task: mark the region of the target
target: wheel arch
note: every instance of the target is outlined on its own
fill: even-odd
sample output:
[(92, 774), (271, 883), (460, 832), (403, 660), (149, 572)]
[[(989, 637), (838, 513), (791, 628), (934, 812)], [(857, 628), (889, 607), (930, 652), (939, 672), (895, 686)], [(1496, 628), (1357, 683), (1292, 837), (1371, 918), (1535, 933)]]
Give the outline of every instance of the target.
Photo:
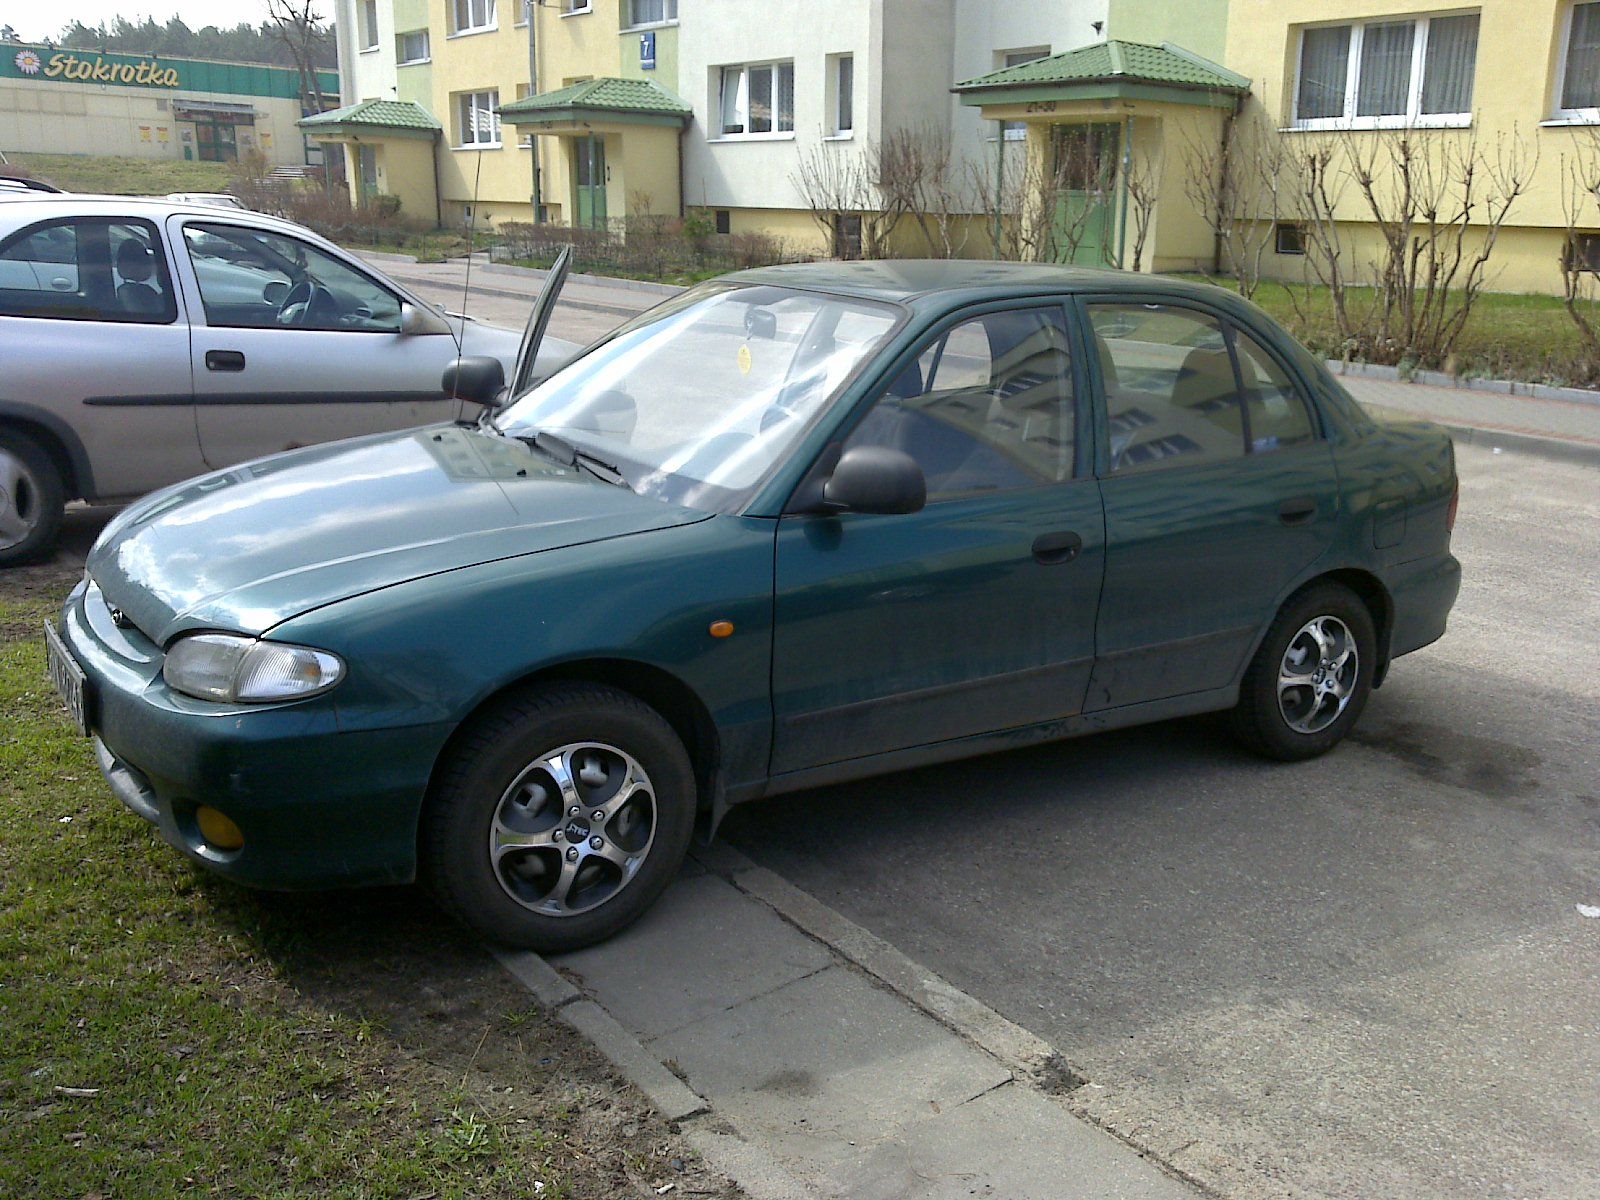
[(628, 693), (660, 714), (682, 741), (695, 771), (698, 809), (704, 814), (713, 807), (720, 760), (720, 738), (710, 712), (695, 690), (677, 676), (657, 666), (635, 660), (619, 658), (593, 658), (550, 664), (510, 681), (478, 701), (460, 720), (438, 753), (430, 776), (429, 791), (443, 764), (467, 730), (473, 717), (516, 693), (555, 683), (588, 683), (609, 686)]
[(1390, 659), (1391, 638), (1394, 621), (1394, 602), (1387, 588), (1376, 575), (1364, 569), (1348, 567), (1331, 571), (1307, 581), (1306, 587), (1321, 582), (1339, 583), (1354, 592), (1367, 608), (1372, 617), (1378, 644), (1378, 662), (1373, 681), (1374, 689), (1381, 686), (1387, 671)]
[(11, 429), (29, 436), (49, 455), (60, 473), (68, 499), (94, 499), (92, 470), (88, 456), (78, 436), (64, 420), (52, 413), (33, 405), (0, 398), (0, 429)]

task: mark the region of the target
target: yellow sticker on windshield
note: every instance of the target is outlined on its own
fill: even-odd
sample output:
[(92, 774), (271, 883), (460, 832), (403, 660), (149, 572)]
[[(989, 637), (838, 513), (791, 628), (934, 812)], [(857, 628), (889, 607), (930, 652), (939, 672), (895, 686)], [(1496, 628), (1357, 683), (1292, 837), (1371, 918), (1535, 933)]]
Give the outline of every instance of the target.
[(737, 361), (741, 373), (746, 375), (750, 372), (752, 365), (752, 356), (748, 344), (742, 344), (739, 349), (737, 356)]

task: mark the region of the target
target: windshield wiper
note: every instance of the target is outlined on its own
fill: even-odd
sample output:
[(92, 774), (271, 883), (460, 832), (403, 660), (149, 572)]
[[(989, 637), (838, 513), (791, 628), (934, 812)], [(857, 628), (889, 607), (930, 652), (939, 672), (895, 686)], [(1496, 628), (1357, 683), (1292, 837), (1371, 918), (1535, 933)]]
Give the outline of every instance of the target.
[(549, 455), (563, 465), (584, 468), (597, 478), (632, 490), (631, 486), (618, 466), (549, 431), (540, 431), (530, 435), (517, 435), (520, 440), (527, 442)]

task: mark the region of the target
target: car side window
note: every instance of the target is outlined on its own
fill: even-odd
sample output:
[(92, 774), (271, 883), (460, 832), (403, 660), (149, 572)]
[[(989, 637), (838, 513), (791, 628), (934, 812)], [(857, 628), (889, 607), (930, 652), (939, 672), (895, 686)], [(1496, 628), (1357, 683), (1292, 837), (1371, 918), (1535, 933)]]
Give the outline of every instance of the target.
[(935, 336), (876, 402), (845, 442), (845, 449), (868, 445), (893, 447), (910, 455), (925, 472), (929, 502), (1062, 481), (1073, 477), (1075, 441), (1075, 409), (1068, 339), (1062, 310), (1052, 307), (989, 313), (960, 323)]
[(1256, 453), (1303, 444), (1315, 440), (1315, 432), (1304, 400), (1285, 371), (1251, 336), (1234, 328), (1233, 339), (1244, 393), (1251, 452)]
[(109, 322), (169, 324), (178, 318), (175, 296), (159, 234), (148, 221), (99, 218), (65, 218), (29, 228), (0, 244), (0, 315)]
[(1225, 336), (1218, 320), (1194, 310), (1163, 304), (1106, 304), (1089, 304), (1089, 317), (1105, 393), (1112, 471), (1123, 472), (1156, 465), (1179, 466), (1221, 461), (1245, 455), (1244, 410)]
[(316, 247), (294, 238), (249, 226), (191, 222), (184, 225), (184, 240), (196, 275), (208, 326), (398, 333), (400, 329), (400, 299), (374, 280)]

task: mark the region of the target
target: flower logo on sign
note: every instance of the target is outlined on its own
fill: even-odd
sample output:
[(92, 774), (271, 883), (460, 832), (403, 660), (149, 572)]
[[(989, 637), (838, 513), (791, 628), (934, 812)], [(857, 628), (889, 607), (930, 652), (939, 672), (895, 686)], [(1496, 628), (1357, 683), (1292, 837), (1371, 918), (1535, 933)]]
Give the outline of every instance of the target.
[(16, 66), (23, 74), (34, 75), (40, 72), (42, 64), (39, 55), (33, 51), (25, 49), (17, 53), (14, 60)]

